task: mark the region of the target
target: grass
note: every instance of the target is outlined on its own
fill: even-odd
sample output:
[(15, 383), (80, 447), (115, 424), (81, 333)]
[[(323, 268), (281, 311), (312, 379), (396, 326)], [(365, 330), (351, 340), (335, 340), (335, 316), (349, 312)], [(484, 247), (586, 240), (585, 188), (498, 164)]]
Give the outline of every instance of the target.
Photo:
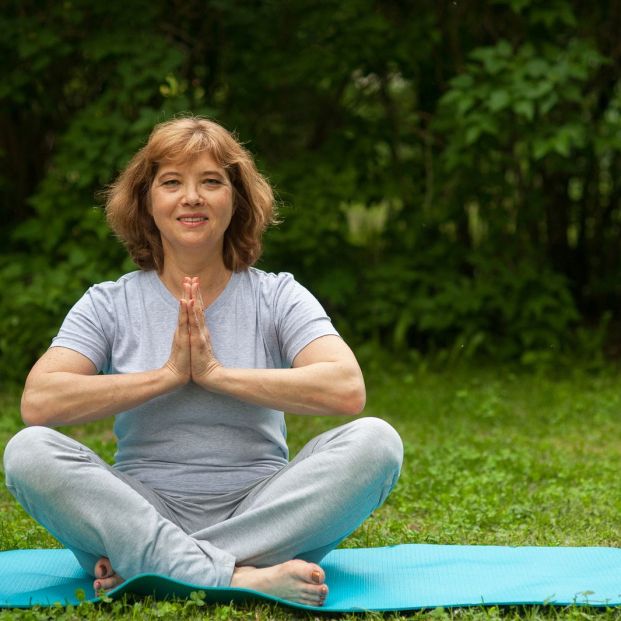
[[(465, 368), (436, 372), (421, 367), (390, 372), (378, 369), (367, 375), (368, 405), (365, 413), (386, 419), (396, 427), (404, 439), (406, 459), (400, 482), (385, 505), (342, 544), (349, 547), (416, 543), (527, 545), (581, 545), (620, 546), (621, 533), (621, 441), (621, 397), (617, 368), (605, 368), (593, 373), (582, 369), (540, 373), (503, 368), (489, 369)], [(330, 615), (313, 615), (266, 605), (230, 606), (206, 606), (198, 598), (184, 602), (122, 601), (101, 605), (0, 612), (0, 619), (214, 619), (330, 619)], [(338, 615), (339, 619), (485, 619), (621, 619), (621, 611), (566, 607), (497, 608), (493, 607), (396, 614)], [(0, 492), (0, 549), (58, 546), (40, 526), (34, 524), (3, 488)], [(294, 454), (310, 437), (340, 422), (327, 418), (288, 417), (290, 445)], [(113, 440), (108, 421), (66, 430), (111, 460), (113, 452)], [(0, 441), (3, 445), (20, 426), (17, 391), (0, 395)]]

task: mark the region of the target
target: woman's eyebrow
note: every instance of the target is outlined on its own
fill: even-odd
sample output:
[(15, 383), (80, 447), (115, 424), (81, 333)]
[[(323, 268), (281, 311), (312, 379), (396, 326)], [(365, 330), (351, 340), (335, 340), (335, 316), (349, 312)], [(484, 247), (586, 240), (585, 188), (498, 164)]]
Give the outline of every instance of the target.
[[(208, 169), (201, 171), (200, 170), (199, 175), (217, 175), (223, 177), (225, 176), (225, 173), (217, 170)], [(157, 174), (158, 177), (166, 175), (173, 175), (182, 176), (182, 173), (174, 169), (166, 169)]]
[(202, 175), (217, 175), (223, 177), (224, 177), (224, 174), (221, 172), (217, 170), (205, 170), (200, 173)]

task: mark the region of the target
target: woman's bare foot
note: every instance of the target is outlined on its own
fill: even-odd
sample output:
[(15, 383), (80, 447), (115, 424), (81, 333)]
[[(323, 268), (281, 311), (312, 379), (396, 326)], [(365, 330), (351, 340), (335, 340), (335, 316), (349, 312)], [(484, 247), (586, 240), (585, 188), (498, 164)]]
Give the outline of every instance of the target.
[(102, 589), (106, 591), (113, 589), (125, 580), (114, 571), (108, 558), (106, 557), (101, 557), (97, 562), (94, 570), (95, 578), (93, 585), (95, 592), (101, 591)]
[(328, 588), (325, 582), (325, 573), (318, 565), (301, 560), (295, 559), (275, 566), (264, 568), (258, 568), (247, 566), (236, 567), (231, 580), (231, 586), (251, 589), (276, 596), (280, 598), (308, 605), (317, 606), (322, 606), (328, 593)]

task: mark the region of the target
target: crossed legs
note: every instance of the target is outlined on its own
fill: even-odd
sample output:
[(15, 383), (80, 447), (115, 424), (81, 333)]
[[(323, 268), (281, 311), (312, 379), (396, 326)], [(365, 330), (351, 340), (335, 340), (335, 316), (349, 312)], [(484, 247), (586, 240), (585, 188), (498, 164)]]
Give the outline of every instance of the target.
[(312, 440), (289, 465), (256, 487), (237, 508), (231, 518), (207, 528), (187, 532), (175, 522), (164, 503), (147, 488), (112, 469), (86, 447), (54, 430), (38, 427), (26, 428), (11, 440), (5, 451), (5, 469), (8, 487), (27, 511), (75, 554), (84, 568), (98, 578), (103, 589), (111, 579), (127, 578), (142, 572), (162, 573), (191, 583), (218, 586), (246, 586), (298, 601), (320, 603), (327, 592), (322, 569), (316, 564), (383, 502), (397, 479), (402, 457), (402, 446), (397, 433), (380, 419), (362, 418), (327, 432)]

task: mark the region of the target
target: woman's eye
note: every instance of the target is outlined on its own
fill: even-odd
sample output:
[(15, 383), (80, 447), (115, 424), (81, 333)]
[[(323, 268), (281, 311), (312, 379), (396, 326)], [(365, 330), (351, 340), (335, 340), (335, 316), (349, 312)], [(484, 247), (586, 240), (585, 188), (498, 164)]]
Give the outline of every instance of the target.
[(163, 182), (163, 185), (171, 187), (176, 185), (179, 184), (179, 181), (175, 179), (171, 179)]
[(220, 185), (222, 184), (221, 180), (213, 178), (206, 178), (204, 182), (208, 185)]

